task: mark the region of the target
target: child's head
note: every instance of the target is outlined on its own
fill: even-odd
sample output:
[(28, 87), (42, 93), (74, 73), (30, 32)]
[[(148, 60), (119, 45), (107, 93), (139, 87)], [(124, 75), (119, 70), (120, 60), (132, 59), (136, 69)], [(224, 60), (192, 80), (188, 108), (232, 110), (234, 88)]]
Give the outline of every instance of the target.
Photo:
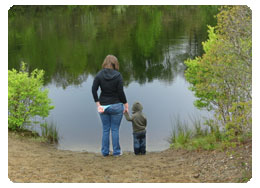
[(136, 112), (144, 110), (143, 109), (143, 107), (140, 102), (135, 102), (132, 107), (132, 113), (136, 113)]

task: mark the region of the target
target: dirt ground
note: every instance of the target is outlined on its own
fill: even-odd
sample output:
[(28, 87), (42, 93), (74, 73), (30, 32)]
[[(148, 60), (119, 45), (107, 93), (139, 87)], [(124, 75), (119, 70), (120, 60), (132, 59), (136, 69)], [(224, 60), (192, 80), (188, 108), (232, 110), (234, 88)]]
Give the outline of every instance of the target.
[(182, 182), (245, 182), (249, 181), (252, 174), (252, 144), (249, 142), (234, 149), (225, 151), (190, 151), (169, 149), (161, 152), (149, 152), (145, 155), (141, 156), (136, 156), (132, 153), (128, 152), (118, 157), (109, 156), (105, 157), (97, 153), (77, 152), (58, 150), (53, 146), (49, 144), (38, 142), (27, 137), (23, 137), (13, 133), (8, 133), (8, 173), (9, 179), (13, 182), (98, 182), (154, 182), (169, 182), (173, 183)]

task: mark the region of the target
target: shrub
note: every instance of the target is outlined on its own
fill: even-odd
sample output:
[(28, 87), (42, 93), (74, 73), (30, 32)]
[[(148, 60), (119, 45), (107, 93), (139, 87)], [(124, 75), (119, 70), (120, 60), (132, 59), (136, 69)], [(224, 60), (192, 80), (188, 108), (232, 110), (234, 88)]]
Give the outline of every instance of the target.
[(29, 73), (26, 69), (26, 63), (22, 62), (20, 71), (13, 69), (8, 71), (8, 127), (13, 130), (23, 129), (25, 125), (30, 124), (30, 119), (35, 116), (46, 117), (49, 115), (49, 111), (55, 107), (50, 105), (52, 101), (48, 97), (48, 90), (43, 88), (43, 83), (44, 71), (36, 69)]
[[(186, 78), (191, 84), (191, 90), (195, 92), (195, 96), (199, 99), (194, 104), (199, 108), (205, 108), (209, 110), (214, 110), (217, 123), (216, 127), (209, 127), (217, 134), (219, 134), (219, 126), (225, 130), (226, 135), (230, 136), (230, 141), (238, 136), (236, 135), (244, 134), (251, 131), (252, 121), (252, 37), (252, 13), (249, 7), (245, 6), (224, 6), (217, 16), (218, 20), (218, 23), (216, 27), (209, 27), (209, 39), (203, 43), (203, 48), (205, 52), (202, 57), (198, 57), (193, 60), (184, 61), (188, 68), (185, 73)], [(217, 139), (220, 139), (218, 135)]]

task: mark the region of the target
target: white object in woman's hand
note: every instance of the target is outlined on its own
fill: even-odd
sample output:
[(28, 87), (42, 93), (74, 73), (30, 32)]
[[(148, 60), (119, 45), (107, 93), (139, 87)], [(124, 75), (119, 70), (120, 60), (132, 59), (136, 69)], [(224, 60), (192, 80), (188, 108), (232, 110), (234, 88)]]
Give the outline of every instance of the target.
[(97, 109), (99, 113), (103, 113), (104, 112), (104, 108), (102, 106), (98, 106), (98, 109)]

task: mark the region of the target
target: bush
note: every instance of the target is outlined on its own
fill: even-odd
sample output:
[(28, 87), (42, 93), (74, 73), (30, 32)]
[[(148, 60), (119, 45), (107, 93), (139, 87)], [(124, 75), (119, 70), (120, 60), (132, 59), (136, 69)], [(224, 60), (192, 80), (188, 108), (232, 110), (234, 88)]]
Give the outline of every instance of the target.
[[(215, 116), (215, 121), (218, 121), (217, 126), (209, 128), (218, 128), (218, 126), (225, 130), (226, 135), (230, 136), (230, 141), (240, 135), (251, 131), (252, 121), (252, 37), (252, 13), (249, 7), (245, 6), (224, 6), (217, 16), (218, 20), (218, 23), (216, 27), (209, 27), (209, 39), (203, 43), (203, 48), (205, 52), (202, 57), (198, 57), (193, 60), (184, 61), (188, 68), (185, 73), (186, 78), (191, 84), (191, 90), (195, 92), (195, 96), (199, 99), (194, 104), (199, 108), (205, 108), (209, 110), (214, 110)], [(214, 130), (218, 135), (219, 130)]]
[(49, 115), (49, 111), (55, 107), (51, 105), (51, 101), (48, 97), (48, 90), (43, 88), (43, 83), (44, 71), (36, 69), (31, 72), (31, 75), (26, 69), (26, 63), (22, 62), (20, 71), (13, 69), (8, 71), (8, 127), (12, 130), (23, 129), (26, 125), (30, 124), (30, 119), (35, 116), (46, 117)]

